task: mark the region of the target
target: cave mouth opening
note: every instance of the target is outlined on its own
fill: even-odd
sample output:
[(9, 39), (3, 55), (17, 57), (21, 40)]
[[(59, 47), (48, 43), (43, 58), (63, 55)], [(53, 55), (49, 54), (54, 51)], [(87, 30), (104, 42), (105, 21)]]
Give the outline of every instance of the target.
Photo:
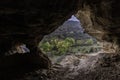
[(53, 64), (54, 63), (59, 63), (67, 56), (73, 56), (71, 55), (77, 56), (81, 55), (94, 54), (98, 53), (102, 51), (102, 46), (99, 41), (85, 32), (83, 27), (81, 25), (80, 21), (73, 15), (72, 14), (71, 18), (66, 21), (53, 32), (51, 34), (44, 36), (44, 37), (39, 44), (39, 46), (38, 46), (41, 50), (44, 53), (49, 57)]

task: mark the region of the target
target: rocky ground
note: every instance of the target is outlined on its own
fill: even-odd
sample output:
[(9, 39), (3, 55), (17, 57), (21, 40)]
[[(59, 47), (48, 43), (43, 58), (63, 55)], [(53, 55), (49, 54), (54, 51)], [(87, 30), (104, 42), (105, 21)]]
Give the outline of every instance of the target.
[(39, 70), (34, 72), (28, 73), (24, 76), (24, 79), (23, 78), (21, 79), (16, 79), (18, 80), (120, 80), (120, 55), (111, 53), (105, 54), (107, 53), (100, 53), (98, 54), (94, 54), (78, 55), (69, 55), (64, 58), (60, 63), (61, 64), (54, 64), (50, 70)]

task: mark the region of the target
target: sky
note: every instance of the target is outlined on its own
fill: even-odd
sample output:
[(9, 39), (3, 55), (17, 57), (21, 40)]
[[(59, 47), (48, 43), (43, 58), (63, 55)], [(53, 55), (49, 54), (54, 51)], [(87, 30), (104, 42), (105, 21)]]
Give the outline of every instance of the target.
[(79, 23), (79, 21), (73, 14), (70, 19), (67, 20), (70, 21), (78, 21)]

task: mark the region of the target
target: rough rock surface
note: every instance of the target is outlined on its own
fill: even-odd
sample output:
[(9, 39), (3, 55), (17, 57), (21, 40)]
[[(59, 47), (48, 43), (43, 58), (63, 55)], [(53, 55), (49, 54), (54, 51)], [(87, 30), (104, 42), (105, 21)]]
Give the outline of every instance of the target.
[[(56, 80), (119, 80), (120, 78), (120, 67), (119, 69), (120, 65), (120, 60), (119, 62), (120, 55), (115, 55), (112, 53), (107, 54), (105, 53), (98, 53), (100, 54), (90, 55), (92, 54), (88, 55), (77, 55), (75, 59), (74, 57), (76, 56), (67, 56), (69, 57), (65, 59), (70, 59), (68, 58), (73, 57), (73, 59), (71, 58), (72, 61), (69, 64), (69, 60), (66, 62), (68, 62), (65, 67), (65, 63), (64, 65), (64, 71), (58, 72), (58, 74), (55, 74), (57, 75), (55, 76), (59, 78)], [(63, 62), (67, 63), (63, 60), (62, 64)], [(55, 80), (54, 78), (50, 80)], [(66, 69), (68, 70), (65, 70)], [(63, 77), (60, 77), (61, 76)]]
[[(57, 26), (64, 22), (67, 18), (71, 17), (71, 15), (75, 13), (78, 7), (78, 1), (80, 0), (70, 0), (72, 1), (66, 0), (60, 0), (62, 1), (55, 0), (51, 1), (47, 0), (22, 0), (18, 1), (14, 0), (8, 1), (10, 0), (1, 0), (0, 3), (0, 38), (0, 48), (2, 49), (3, 45), (10, 45), (10, 48), (13, 41), (16, 44), (18, 42), (27, 44), (28, 46), (33, 45), (38, 45), (37, 43), (41, 40), (43, 36), (51, 32), (57, 28)], [(1, 50), (1, 52), (4, 51), (4, 50)]]
[(120, 56), (119, 54), (109, 53), (108, 54), (104, 53), (100, 53), (98, 54), (82, 55), (72, 55), (66, 56), (61, 63), (62, 64), (57, 64), (53, 65), (51, 70), (47, 71), (49, 70), (42, 70), (36, 71), (31, 74), (31, 73), (26, 74), (24, 77), (25, 78), (17, 79), (14, 80), (120, 80)]
[[(120, 42), (120, 35), (119, 37), (120, 31), (120, 16), (119, 18), (120, 12), (119, 13), (120, 5), (120, 1), (118, 0), (92, 0), (94, 1), (88, 0), (81, 0), (80, 3), (79, 10), (76, 15), (80, 20), (82, 24), (82, 25), (85, 29), (85, 31), (93, 36), (94, 36), (102, 42), (106, 44), (105, 47), (107, 47), (108, 51), (107, 49), (108, 52), (112, 49), (116, 50), (113, 52), (119, 52), (119, 47), (118, 49)], [(108, 42), (109, 42), (109, 46), (112, 46), (108, 48)]]
[[(44, 35), (48, 34), (53, 31), (57, 28), (57, 26), (61, 24), (73, 14), (75, 13), (78, 7), (79, 0), (36, 0), (1, 0), (0, 3), (0, 70), (3, 70), (1, 71), (0, 72), (0, 80), (4, 80), (4, 79), (8, 78), (7, 80), (11, 77), (16, 76), (16, 71), (18, 75), (25, 72), (29, 72), (28, 67), (30, 67), (30, 71), (33, 70), (35, 70), (39, 68), (47, 68), (49, 69), (51, 65), (51, 62), (48, 57), (39, 50), (38, 50), (37, 46), (39, 42), (43, 37)], [(20, 53), (13, 54), (12, 51), (15, 51), (11, 48), (17, 48), (17, 46), (21, 47), (21, 44), (26, 44), (26, 46), (30, 51), (30, 52), (26, 54)], [(6, 54), (7, 52), (7, 56)]]

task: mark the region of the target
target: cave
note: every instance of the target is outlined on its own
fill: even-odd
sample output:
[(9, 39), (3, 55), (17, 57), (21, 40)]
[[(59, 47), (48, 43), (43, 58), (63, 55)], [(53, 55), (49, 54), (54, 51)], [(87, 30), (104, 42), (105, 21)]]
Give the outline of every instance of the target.
[[(18, 1), (14, 0), (1, 0), (0, 3), (0, 79), (3, 80), (32, 80), (32, 78), (27, 77), (25, 77), (30, 75), (37, 76), (39, 75), (34, 73), (39, 73), (42, 77), (37, 78), (37, 80), (45, 80), (49, 79), (54, 80), (81, 80), (79, 79), (86, 80), (119, 80), (120, 78), (120, 57), (119, 53), (120, 49), (120, 38), (119, 33), (120, 19), (119, 14), (120, 16), (119, 8), (120, 10), (120, 1), (118, 0), (92, 0), (94, 1), (88, 0), (35, 0), (22, 0)], [(64, 68), (63, 73), (59, 71), (55, 73), (51, 73), (50, 70), (54, 67), (51, 63), (50, 59), (38, 49), (38, 45), (39, 43), (45, 35), (49, 34), (59, 27), (58, 26), (71, 17), (73, 15), (75, 15), (79, 20), (80, 18), (81, 23), (85, 30), (85, 32), (93, 36), (102, 43), (104, 44), (104, 48), (105, 52), (98, 54), (101, 56), (97, 57), (98, 56), (88, 58), (87, 60), (82, 62), (79, 66), (83, 67), (76, 71), (75, 72), (79, 71), (79, 75), (78, 73), (73, 73), (74, 77), (71, 76), (71, 74), (67, 75), (64, 72), (64, 70), (70, 71), (66, 68)], [(47, 75), (41, 72), (45, 69), (46, 69), (48, 70)], [(89, 63), (89, 59), (94, 64)], [(84, 65), (82, 64), (90, 64), (88, 65), (82, 66)], [(76, 65), (79, 64), (78, 62)], [(56, 74), (59, 73), (61, 74)]]

